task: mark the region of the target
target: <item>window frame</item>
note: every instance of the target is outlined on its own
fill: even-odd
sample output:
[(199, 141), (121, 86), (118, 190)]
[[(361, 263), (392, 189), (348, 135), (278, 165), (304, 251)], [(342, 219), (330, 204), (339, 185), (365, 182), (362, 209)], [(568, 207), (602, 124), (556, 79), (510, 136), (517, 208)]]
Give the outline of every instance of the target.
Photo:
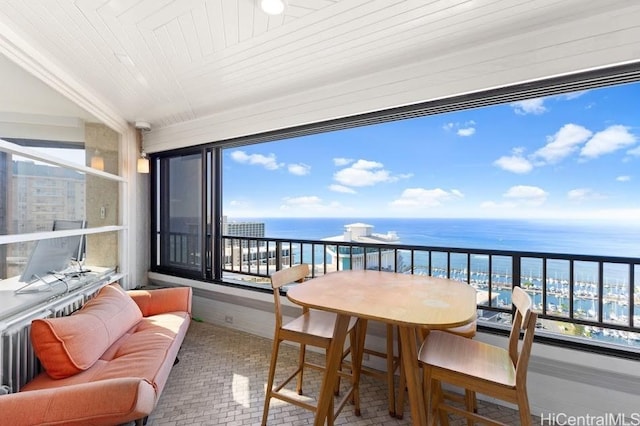
[[(206, 222), (207, 212), (207, 201), (206, 192), (210, 184), (207, 180), (207, 155), (212, 150), (202, 147), (189, 147), (150, 155), (150, 209), (150, 270), (155, 272), (166, 273), (187, 278), (203, 280), (211, 280), (211, 268), (207, 268), (206, 255), (202, 255), (211, 251), (208, 242), (207, 234), (210, 230)], [(166, 165), (173, 158), (200, 154), (202, 172), (201, 177), (201, 200), (200, 224), (202, 231), (202, 237), (199, 243), (202, 260), (199, 270), (174, 267), (161, 264), (162, 255), (159, 251), (162, 245), (158, 241), (158, 234), (159, 226), (166, 226), (163, 222), (163, 218), (159, 212), (168, 211), (169, 189), (169, 174)], [(156, 204), (160, 199), (161, 206)]]
[[(623, 64), (516, 84), (409, 105), (346, 117), (243, 136), (167, 151), (151, 154), (152, 196), (152, 227), (151, 234), (152, 256), (157, 252), (154, 221), (157, 212), (155, 208), (157, 175), (156, 166), (157, 159), (198, 151), (212, 153), (214, 169), (211, 174), (211, 187), (214, 192), (212, 199), (213, 225), (212, 251), (213, 255), (211, 262), (212, 274), (208, 277), (203, 273), (201, 277), (185, 276), (173, 269), (156, 268), (152, 257), (151, 271), (165, 274), (197, 279), (201, 281), (261, 292), (266, 290), (235, 282), (225, 281), (222, 276), (221, 267), (222, 255), (221, 251), (222, 189), (222, 150), (304, 136), (406, 119), (447, 113), (520, 101), (540, 97), (545, 97), (587, 90), (640, 82), (640, 61)], [(597, 344), (569, 341), (559, 336), (538, 338), (545, 343), (557, 346), (624, 358), (639, 359), (640, 353)], [(482, 326), (482, 330), (489, 333), (505, 335), (505, 331), (498, 328)], [(203, 180), (207, 174), (203, 168)], [(207, 195), (203, 194), (203, 206)], [(203, 189), (207, 187), (203, 181)]]

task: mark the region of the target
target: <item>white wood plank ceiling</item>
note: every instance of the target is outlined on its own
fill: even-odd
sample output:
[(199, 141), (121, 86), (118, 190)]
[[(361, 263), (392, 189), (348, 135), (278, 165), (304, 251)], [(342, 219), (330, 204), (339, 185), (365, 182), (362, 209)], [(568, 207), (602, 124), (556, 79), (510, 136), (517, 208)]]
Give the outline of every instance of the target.
[[(417, 98), (397, 96), (397, 104), (457, 94), (456, 81), (465, 91), (521, 81), (518, 71), (531, 67), (542, 67), (540, 75), (579, 70), (589, 66), (640, 59), (639, 36), (640, 2), (633, 0), (584, 1), (573, 0), (289, 0), (284, 15), (273, 17), (262, 12), (258, 0), (1, 0), (0, 22), (7, 26), (73, 78), (119, 112), (126, 121), (146, 120), (155, 128), (170, 128), (195, 120), (250, 108), (257, 104), (279, 100), (285, 102), (302, 93), (316, 93), (326, 87), (335, 98), (365, 96), (375, 80), (381, 87), (396, 84), (408, 93), (412, 88), (402, 87), (403, 79), (412, 79)], [(349, 84), (377, 74), (385, 78), (370, 79), (367, 87)], [(553, 66), (575, 56), (575, 65)], [(389, 95), (380, 105), (393, 106), (393, 96)], [(583, 60), (585, 54), (598, 55), (597, 60)]]

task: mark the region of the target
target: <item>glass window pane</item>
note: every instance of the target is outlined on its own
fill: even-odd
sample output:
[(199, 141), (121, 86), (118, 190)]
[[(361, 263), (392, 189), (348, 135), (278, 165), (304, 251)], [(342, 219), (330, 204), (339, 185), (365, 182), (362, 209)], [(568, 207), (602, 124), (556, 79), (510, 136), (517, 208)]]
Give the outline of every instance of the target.
[(106, 268), (114, 268), (118, 265), (119, 237), (117, 231), (97, 234), (87, 235), (84, 240), (81, 236), (52, 238), (35, 241), (0, 245), (0, 280), (10, 279), (28, 282), (53, 273), (64, 272), (75, 272)]
[(202, 263), (201, 255), (202, 251), (202, 178), (201, 153), (196, 154), (174, 157), (161, 162), (161, 168), (160, 175), (167, 177), (159, 182), (166, 182), (167, 187), (160, 187), (160, 219), (158, 224), (159, 230), (159, 265), (166, 267), (200, 271)]
[[(63, 160), (77, 165), (90, 167), (116, 175), (120, 174), (120, 160), (119, 151), (120, 135), (109, 127), (99, 123), (84, 122), (78, 119), (78, 125), (67, 129), (63, 134), (53, 134), (49, 137), (61, 139), (52, 140), (39, 138), (30, 138), (27, 133), (22, 137), (7, 137), (0, 133), (0, 138), (44, 155), (44, 158)], [(44, 164), (44, 162), (36, 161), (36, 164)]]
[(87, 221), (87, 227), (97, 227), (119, 224), (119, 182), (61, 167), (25, 159), (5, 153), (0, 153), (0, 168), (7, 172), (0, 188), (0, 197), (5, 200), (7, 208), (0, 211), (0, 235), (7, 235), (51, 231), (55, 220)]

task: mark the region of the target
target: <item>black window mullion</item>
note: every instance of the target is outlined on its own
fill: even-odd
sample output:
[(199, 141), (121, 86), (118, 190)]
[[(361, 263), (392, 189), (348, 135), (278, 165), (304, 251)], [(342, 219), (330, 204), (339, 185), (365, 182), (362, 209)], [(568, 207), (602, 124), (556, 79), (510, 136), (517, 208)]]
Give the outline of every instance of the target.
[(221, 147), (212, 148), (211, 175), (212, 181), (211, 186), (213, 194), (209, 195), (213, 204), (212, 208), (212, 230), (213, 234), (212, 239), (212, 265), (213, 279), (218, 281), (222, 279), (222, 270), (224, 251), (222, 243), (222, 187), (222, 162)]
[(167, 265), (170, 257), (169, 252), (171, 240), (168, 232), (169, 228), (169, 207), (170, 201), (169, 188), (170, 174), (168, 157), (160, 160), (160, 184), (159, 193), (160, 209), (159, 213), (160, 221), (160, 230), (159, 228), (160, 237), (159, 241), (160, 247), (160, 254), (159, 265)]

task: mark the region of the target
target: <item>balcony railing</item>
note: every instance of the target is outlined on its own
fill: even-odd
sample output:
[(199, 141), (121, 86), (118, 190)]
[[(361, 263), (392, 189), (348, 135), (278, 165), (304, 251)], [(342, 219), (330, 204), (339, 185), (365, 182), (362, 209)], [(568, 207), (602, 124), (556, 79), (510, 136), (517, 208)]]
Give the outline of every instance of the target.
[[(479, 323), (488, 327), (503, 328), (510, 321), (512, 310), (510, 295), (513, 286), (521, 286), (532, 296), (534, 308), (539, 314), (539, 335), (585, 343), (590, 345), (621, 346), (640, 356), (640, 258), (616, 257), (516, 251), (438, 247), (392, 244), (341, 243), (313, 240), (222, 236), (222, 276), (224, 281), (267, 287), (272, 273), (289, 265), (303, 262), (310, 264), (312, 277), (339, 270), (354, 269), (372, 269), (449, 278), (465, 282), (478, 290)], [(185, 240), (183, 247), (195, 247)], [(180, 259), (171, 259), (172, 263), (179, 263)], [(190, 260), (200, 255), (186, 256)]]

